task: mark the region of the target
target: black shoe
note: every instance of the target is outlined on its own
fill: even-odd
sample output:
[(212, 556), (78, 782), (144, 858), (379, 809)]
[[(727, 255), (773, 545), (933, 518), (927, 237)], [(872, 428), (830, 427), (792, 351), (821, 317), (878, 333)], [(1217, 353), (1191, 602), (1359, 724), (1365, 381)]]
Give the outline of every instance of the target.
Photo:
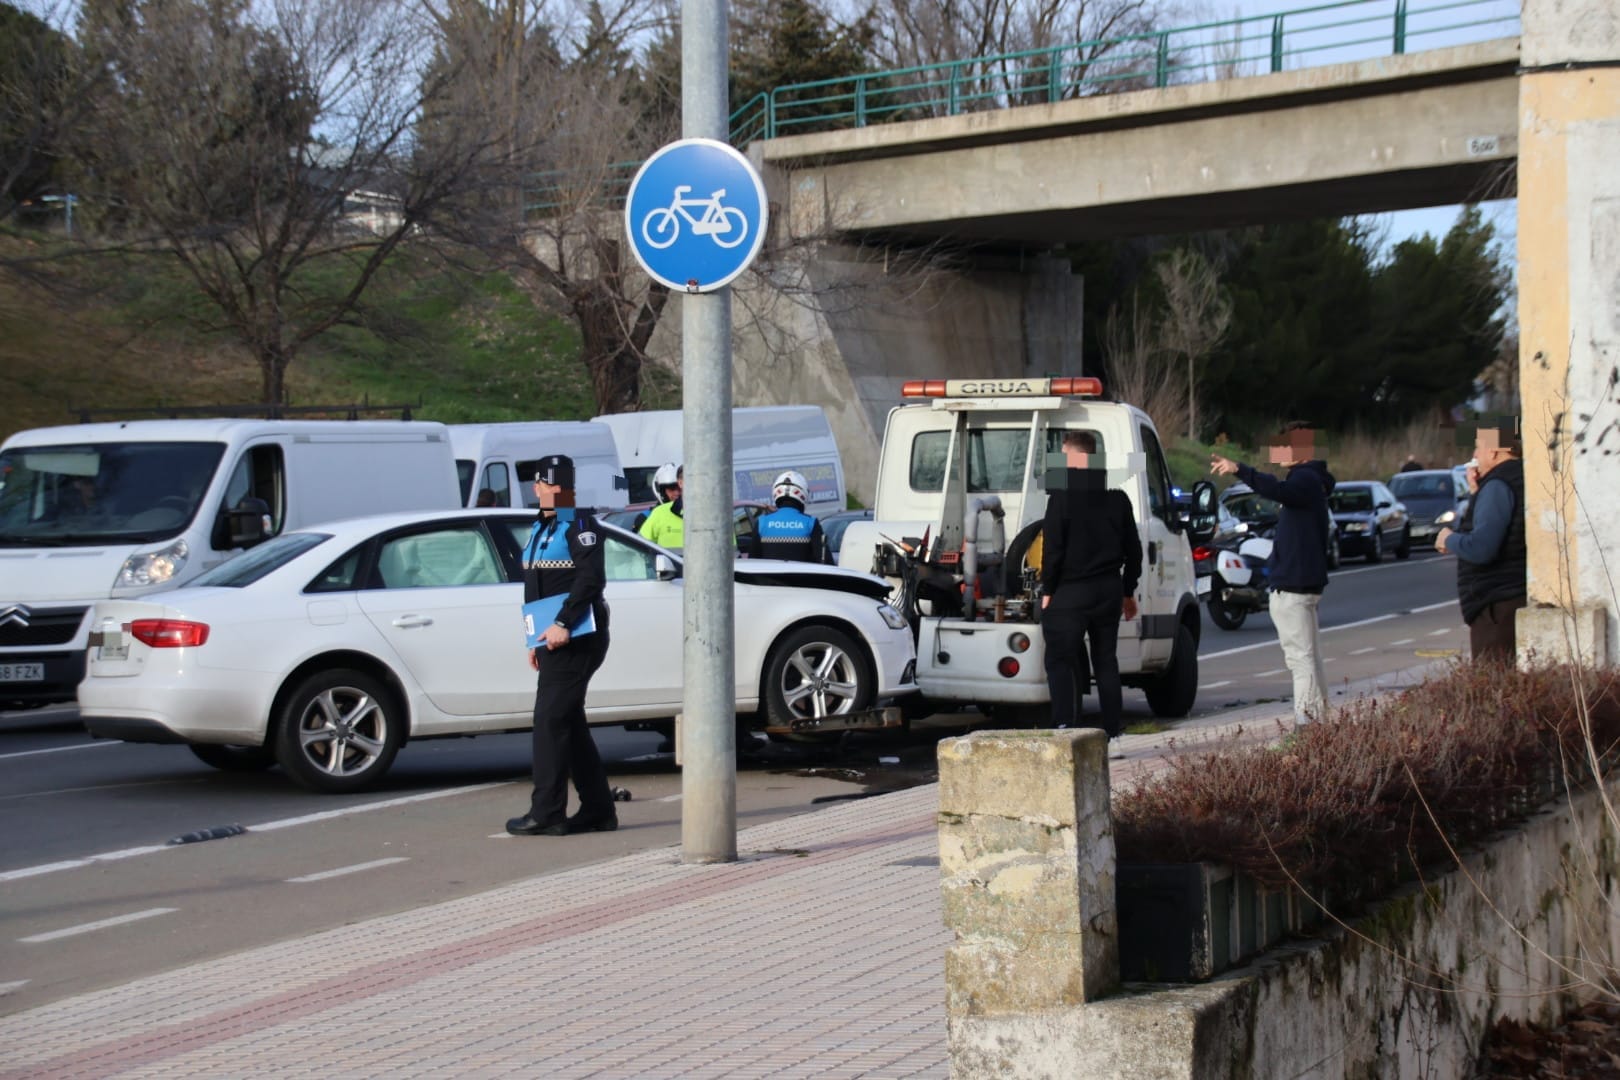
[(595, 814), (587, 816), (582, 812), (567, 818), (566, 829), (569, 834), (579, 833), (616, 831), (618, 824), (617, 814), (610, 810), (605, 814)]
[(509, 834), (527, 836), (564, 836), (571, 830), (566, 822), (540, 823), (528, 815), (517, 818), (509, 819), (506, 824), (506, 830)]

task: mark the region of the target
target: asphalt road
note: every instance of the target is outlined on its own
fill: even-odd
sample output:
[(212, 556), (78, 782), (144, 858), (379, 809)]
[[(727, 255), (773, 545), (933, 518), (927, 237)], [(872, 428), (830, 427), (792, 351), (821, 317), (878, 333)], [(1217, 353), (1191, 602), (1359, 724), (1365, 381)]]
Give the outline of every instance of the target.
[[(620, 805), (621, 831), (566, 838), (509, 838), (502, 823), (527, 805), (528, 736), (509, 735), (417, 742), (402, 752), (381, 789), (355, 796), (317, 796), (295, 788), (278, 771), (227, 775), (204, 765), (185, 748), (89, 740), (70, 709), (0, 715), (0, 1013), (8, 1013), (204, 958), (499, 886), (529, 876), (680, 841), (680, 776), (669, 755), (654, 754), (658, 736), (603, 728), (597, 736), (614, 783), (630, 788), (635, 800)], [(1331, 680), (1351, 681), (1405, 669), (1467, 645), (1455, 603), (1454, 560), (1419, 553), (1407, 562), (1347, 566), (1334, 575), (1322, 606), (1324, 655)], [(983, 717), (965, 713), (935, 717), (910, 734), (852, 735), (841, 748), (759, 747), (761, 756), (738, 771), (739, 824), (744, 826), (810, 810), (820, 801), (931, 779), (934, 741)], [(1204, 622), (1197, 714), (1289, 696), (1290, 684), (1269, 619), (1261, 614), (1231, 633)], [(230, 824), (248, 827), (239, 835), (180, 845), (166, 843), (184, 834)], [(1154, 723), (1141, 694), (1126, 692), (1128, 723)]]

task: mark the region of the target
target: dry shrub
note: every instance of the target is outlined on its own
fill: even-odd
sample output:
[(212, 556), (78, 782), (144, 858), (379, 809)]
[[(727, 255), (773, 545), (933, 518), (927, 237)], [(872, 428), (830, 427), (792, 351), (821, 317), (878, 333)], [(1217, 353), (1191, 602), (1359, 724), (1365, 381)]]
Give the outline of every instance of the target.
[(1278, 747), (1231, 748), (1173, 758), (1167, 771), (1114, 799), (1118, 858), (1129, 863), (1211, 862), (1229, 866), (1271, 888), (1288, 888), (1291, 878), (1341, 914), (1380, 895), (1421, 868), (1448, 862), (1453, 849), (1488, 835), (1507, 822), (1527, 816), (1565, 791), (1591, 784), (1593, 758), (1600, 776), (1620, 744), (1620, 682), (1614, 675), (1551, 667), (1525, 673), (1483, 666), (1456, 665), (1443, 676), (1394, 696), (1356, 702), (1328, 721), (1299, 728)]
[(1471, 446), (1456, 446), (1456, 428), (1443, 428), (1433, 420), (1411, 422), (1406, 428), (1375, 434), (1357, 430), (1330, 437), (1325, 456), (1334, 475), (1340, 480), (1388, 480), (1400, 467), (1413, 454), (1425, 468), (1441, 469), (1465, 462), (1471, 455)]

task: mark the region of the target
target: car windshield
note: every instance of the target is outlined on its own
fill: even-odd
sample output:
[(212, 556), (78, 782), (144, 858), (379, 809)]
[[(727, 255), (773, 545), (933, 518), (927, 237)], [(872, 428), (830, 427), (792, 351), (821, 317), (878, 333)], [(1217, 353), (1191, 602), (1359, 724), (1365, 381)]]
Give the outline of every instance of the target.
[(221, 443), (131, 442), (76, 444), (9, 448), (0, 454), (0, 544), (54, 546), (89, 545), (116, 541), (149, 542), (178, 535), (194, 519), (226, 448)]
[(189, 583), (189, 587), (215, 586), (240, 588), (254, 583), (308, 551), (332, 538), (329, 534), (299, 532), (286, 534), (273, 538), (200, 575)]
[(1266, 521), (1274, 521), (1278, 518), (1279, 506), (1277, 502), (1254, 493), (1242, 494), (1228, 498), (1222, 505), (1239, 521), (1252, 523)]
[(1391, 491), (1399, 498), (1450, 498), (1454, 496), (1454, 478), (1448, 474), (1418, 475), (1408, 474), (1395, 477), (1390, 484)]
[(1330, 495), (1330, 507), (1334, 513), (1370, 513), (1373, 509), (1373, 499), (1371, 490), (1367, 488), (1339, 488)]

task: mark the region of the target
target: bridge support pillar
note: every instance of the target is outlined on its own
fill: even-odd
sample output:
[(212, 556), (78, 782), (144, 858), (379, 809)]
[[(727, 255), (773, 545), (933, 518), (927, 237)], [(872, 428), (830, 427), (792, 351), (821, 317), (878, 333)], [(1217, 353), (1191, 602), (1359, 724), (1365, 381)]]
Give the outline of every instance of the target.
[(1519, 615), (1518, 638), (1521, 655), (1578, 656), (1613, 664), (1619, 661), (1616, 610), (1620, 603), (1620, 445), (1620, 17), (1611, 0), (1523, 0), (1519, 112), (1518, 251), (1521, 395), (1525, 454), (1530, 606)]

